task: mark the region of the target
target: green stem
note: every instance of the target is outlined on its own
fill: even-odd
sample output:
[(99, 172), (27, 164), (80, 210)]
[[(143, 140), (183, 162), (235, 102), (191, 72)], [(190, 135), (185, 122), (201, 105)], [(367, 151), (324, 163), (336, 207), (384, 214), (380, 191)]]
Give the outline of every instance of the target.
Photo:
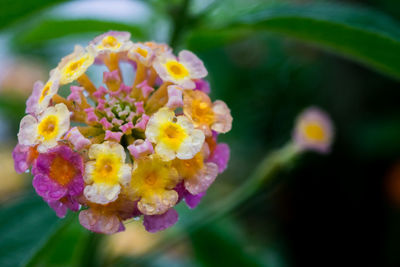
[[(217, 220), (232, 211), (236, 210), (262, 188), (266, 188), (266, 186), (272, 187), (274, 178), (278, 172), (287, 167), (296, 159), (299, 154), (299, 152), (293, 144), (290, 143), (278, 150), (273, 152), (264, 158), (255, 171), (239, 188), (222, 200), (208, 209), (194, 215), (189, 219), (180, 225), (188, 232), (193, 232)], [(141, 258), (134, 259), (135, 262), (144, 262), (151, 259), (156, 255), (161, 252), (180, 242), (186, 236), (179, 232), (180, 233), (175, 232), (166, 236), (152, 252)]]

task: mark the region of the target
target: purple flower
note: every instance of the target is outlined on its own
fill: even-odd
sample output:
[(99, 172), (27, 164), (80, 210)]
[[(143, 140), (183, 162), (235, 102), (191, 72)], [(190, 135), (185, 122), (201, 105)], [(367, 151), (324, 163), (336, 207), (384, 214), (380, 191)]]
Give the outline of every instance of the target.
[(211, 91), (209, 82), (206, 81), (202, 79), (199, 79), (194, 81), (195, 82), (195, 86), (194, 90), (198, 90), (203, 92), (207, 94), (211, 93), (209, 92)]
[(178, 213), (173, 209), (168, 209), (164, 214), (156, 215), (145, 215), (143, 220), (143, 224), (146, 230), (149, 232), (153, 233), (164, 230), (174, 225), (178, 220)]
[(12, 154), (14, 161), (14, 166), (17, 173), (23, 173), (29, 169), (36, 159), (38, 155), (38, 152), (37, 152), (35, 147), (26, 146), (18, 144), (17, 144), (12, 153)]
[(73, 151), (67, 146), (59, 146), (50, 150), (46, 153), (39, 155), (32, 170), (34, 176), (33, 185), (36, 191), (41, 197), (53, 207), (57, 207), (57, 213), (61, 214), (64, 212), (58, 211), (61, 205), (62, 204), (54, 204), (54, 202), (62, 201), (67, 207), (71, 207), (74, 205), (71, 200), (71, 197), (76, 197), (82, 194), (84, 186), (82, 174), (83, 172), (83, 161), (81, 155)]
[(55, 211), (57, 216), (61, 218), (65, 217), (65, 216), (67, 212), (68, 208), (73, 211), (75, 212), (79, 210), (80, 206), (78, 202), (75, 198), (68, 196), (56, 201), (54, 201), (48, 202), (48, 205)]
[(181, 183), (177, 185), (174, 190), (178, 193), (178, 202), (182, 200), (185, 200), (185, 202), (189, 208), (193, 209), (196, 208), (205, 194), (207, 192), (203, 192), (196, 195), (191, 194), (185, 187), (184, 184), (185, 183)]
[(212, 162), (216, 164), (218, 167), (218, 172), (220, 173), (224, 172), (227, 167), (228, 162), (230, 157), (230, 149), (228, 145), (224, 143), (219, 143), (212, 152), (209, 158), (208, 157), (208, 162)]

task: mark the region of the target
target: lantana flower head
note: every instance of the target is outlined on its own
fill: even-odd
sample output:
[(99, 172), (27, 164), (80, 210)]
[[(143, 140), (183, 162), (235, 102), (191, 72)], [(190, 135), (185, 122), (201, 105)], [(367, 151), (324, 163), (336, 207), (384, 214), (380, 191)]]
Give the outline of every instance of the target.
[(297, 119), (296, 124), (293, 135), (296, 146), (301, 150), (313, 150), (322, 153), (329, 153), (333, 139), (333, 126), (331, 120), (327, 114), (321, 110), (315, 107), (312, 107), (307, 109), (300, 114)]
[[(151, 233), (163, 230), (177, 223), (178, 215), (174, 207), (183, 199), (190, 208), (197, 206), (219, 173), (225, 171), (229, 157), (229, 145), (217, 142), (217, 135), (231, 130), (232, 117), (226, 104), (219, 100), (212, 102), (208, 95), (210, 88), (206, 79), (207, 71), (202, 61), (189, 51), (181, 51), (177, 57), (168, 45), (153, 42), (135, 43), (130, 40), (130, 33), (110, 31), (97, 37), (85, 47), (77, 46), (71, 54), (63, 58), (56, 68), (51, 71), (47, 83), (37, 82), (27, 102), (26, 115), (21, 121), (18, 136), (18, 143), (13, 152), (16, 172), (27, 172), (32, 166), (33, 185), (37, 193), (60, 217), (64, 217), (68, 210), (79, 213), (79, 222), (90, 231), (108, 234), (124, 231), (124, 222), (136, 217), (143, 217), (144, 228)], [(93, 64), (104, 64), (107, 70), (98, 74), (97, 80), (102, 80), (102, 84), (97, 86), (92, 82), (93, 76), (86, 74)], [(133, 68), (133, 83), (121, 75), (123, 67)], [(60, 86), (69, 87), (70, 93), (65, 97), (58, 94)], [(119, 64), (126, 61), (131, 64)]]

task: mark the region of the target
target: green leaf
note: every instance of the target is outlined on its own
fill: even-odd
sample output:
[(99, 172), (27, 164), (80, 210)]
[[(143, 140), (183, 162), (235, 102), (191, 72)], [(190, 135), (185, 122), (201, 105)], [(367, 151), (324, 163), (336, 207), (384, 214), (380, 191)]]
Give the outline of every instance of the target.
[(19, 20), (25, 17), (44, 9), (48, 7), (59, 3), (66, 2), (65, 0), (43, 0), (39, 1), (35, 0), (1, 0), (0, 17), (0, 30)]
[[(256, 33), (261, 30), (275, 33), (294, 38), (359, 62), (367, 66), (394, 77), (400, 78), (400, 24), (391, 18), (379, 12), (361, 7), (347, 6), (337, 4), (317, 3), (313, 4), (283, 5), (271, 6), (255, 11), (250, 11), (246, 14), (241, 14), (230, 21), (218, 22), (213, 23), (213, 17), (207, 18), (209, 25), (219, 25), (219, 30), (204, 29), (196, 31), (189, 36), (188, 43), (191, 48), (201, 49), (201, 45), (211, 42), (207, 47), (208, 48), (214, 44), (218, 45), (235, 40), (234, 32), (239, 31), (243, 37)], [(218, 16), (217, 12), (214, 17)]]
[(64, 37), (68, 37), (81, 34), (99, 34), (110, 30), (123, 31), (129, 31), (134, 39), (143, 39), (145, 35), (141, 28), (139, 27), (116, 22), (104, 21), (89, 19), (67, 20), (47, 19), (41, 21), (33, 26), (16, 35), (15, 41), (17, 45), (24, 47), (31, 45), (41, 45), (51, 40)]
[(83, 261), (86, 257), (87, 250), (91, 242), (91, 238), (94, 234), (90, 232), (80, 225), (76, 216), (73, 216), (73, 221), (55, 235), (51, 238), (35, 257), (35, 259), (30, 261), (28, 266), (49, 266), (58, 267), (79, 266), (83, 266)]
[(37, 195), (29, 195), (24, 197), (12, 204), (1, 208), (0, 213), (0, 266), (5, 267), (23, 266), (29, 262), (31, 258), (35, 256), (58, 229), (64, 225), (68, 220), (63, 221), (57, 218), (53, 210)]
[(22, 97), (15, 94), (7, 93), (0, 93), (0, 112), (7, 116), (7, 118), (11, 120), (12, 121), (18, 121), (24, 116), (25, 112), (25, 102), (26, 100)]
[(223, 221), (214, 223), (190, 233), (190, 237), (194, 253), (199, 262), (204, 266), (265, 266), (259, 258), (253, 253), (249, 253), (244, 245), (249, 241), (245, 239), (240, 231), (241, 229), (233, 224), (231, 220), (226, 219)]
[(390, 156), (392, 157), (396, 157), (400, 148), (400, 142), (399, 138), (400, 133), (399, 116), (389, 116), (389, 115), (384, 118), (376, 119), (371, 119), (357, 123), (350, 128), (348, 134), (351, 138), (353, 144), (360, 155), (360, 156), (367, 157), (381, 158)]

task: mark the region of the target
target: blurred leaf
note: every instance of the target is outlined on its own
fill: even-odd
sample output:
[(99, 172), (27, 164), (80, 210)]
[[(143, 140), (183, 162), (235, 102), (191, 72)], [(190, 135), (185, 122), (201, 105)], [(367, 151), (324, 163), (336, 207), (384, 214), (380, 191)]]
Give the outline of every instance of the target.
[(29, 263), (29, 266), (49, 266), (58, 267), (79, 266), (83, 266), (83, 259), (86, 258), (87, 250), (86, 250), (91, 242), (92, 233), (91, 233), (79, 224), (75, 217), (75, 220), (55, 236), (47, 243), (45, 248), (40, 251), (35, 258), (35, 260)]
[[(193, 49), (200, 50), (204, 47), (209, 48), (213, 45), (219, 45), (225, 42), (230, 42), (236, 38), (233, 32), (238, 31), (243, 36), (254, 34), (259, 30), (272, 32), (295, 38), (352, 59), (397, 78), (400, 78), (400, 24), (386, 15), (369, 9), (358, 7), (350, 7), (337, 4), (317, 3), (318, 4), (287, 5), (272, 6), (235, 17), (230, 21), (216, 23), (221, 27), (219, 30), (201, 29), (189, 35), (188, 44)], [(213, 25), (212, 18), (207, 18), (209, 25)]]
[(190, 236), (194, 252), (197, 258), (202, 264), (202, 266), (264, 266), (259, 258), (253, 253), (249, 253), (244, 246), (246, 244), (244, 239), (241, 235), (240, 229), (227, 220), (222, 221), (222, 222), (211, 224), (206, 227), (201, 228), (190, 234)]
[(59, 3), (66, 2), (65, 0), (43, 0), (39, 1), (35, 0), (1, 0), (0, 17), (0, 29), (1, 29), (9, 25), (22, 18), (44, 9), (48, 7)]
[(11, 94), (6, 93), (2, 93), (1, 95), (0, 93), (0, 111), (11, 117), (10, 119), (17, 120), (21, 119), (25, 112), (25, 101), (26, 101), (23, 97)]
[(24, 197), (13, 204), (0, 208), (0, 266), (5, 267), (10, 266), (22, 266), (28, 263), (46, 244), (53, 234), (57, 233), (59, 229), (69, 221), (68, 219), (61, 221), (57, 218), (53, 210), (38, 196), (29, 195)]
[(372, 120), (361, 122), (351, 129), (355, 133), (348, 133), (353, 139), (352, 143), (353, 143), (362, 156), (381, 157), (390, 156), (397, 157), (400, 147), (400, 143), (399, 138), (400, 132), (399, 117), (393, 117), (389, 118), (382, 118), (378, 120)]
[(15, 41), (17, 45), (24, 47), (31, 45), (40, 45), (50, 40), (81, 34), (93, 33), (98, 34), (111, 30), (122, 31), (127, 31), (131, 33), (134, 39), (143, 39), (145, 35), (141, 28), (138, 26), (134, 26), (116, 22), (104, 21), (88, 19), (68, 20), (46, 19), (48, 20), (43, 20), (29, 29), (24, 29), (24, 31), (16, 35)]
[(12, 94), (4, 92), (5, 93), (0, 93), (0, 112), (2, 116), (6, 121), (11, 126), (12, 132), (16, 133), (19, 129), (19, 125), (20, 121), (25, 114), (25, 103), (26, 99), (20, 95)]

